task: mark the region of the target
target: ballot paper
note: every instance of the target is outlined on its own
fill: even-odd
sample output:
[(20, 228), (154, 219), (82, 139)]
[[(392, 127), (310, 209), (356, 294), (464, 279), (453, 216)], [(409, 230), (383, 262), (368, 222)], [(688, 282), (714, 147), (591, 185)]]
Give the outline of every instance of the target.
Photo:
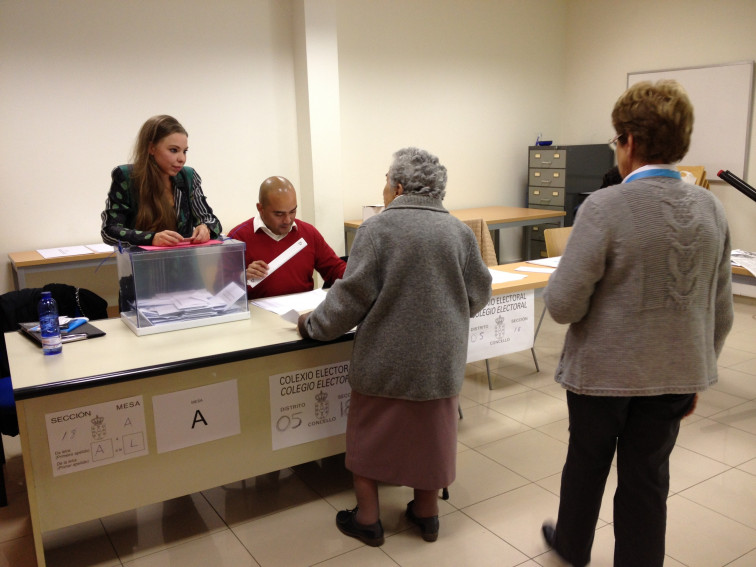
[(113, 253), (115, 248), (111, 245), (103, 243), (96, 243), (94, 244), (90, 244), (84, 245), (94, 253)]
[(93, 254), (94, 252), (85, 246), (80, 245), (78, 246), (71, 246), (47, 249), (38, 249), (37, 252), (46, 259), (79, 255)]
[(281, 266), (305, 247), (307, 246), (307, 242), (302, 238), (301, 238), (293, 244), (286, 250), (268, 264), (269, 269), (268, 273), (265, 277), (261, 278), (248, 279), (247, 282), (250, 287), (254, 287), (274, 272)]
[(510, 272), (506, 272), (489, 268), (489, 271), (492, 277), (492, 284), (504, 283), (523, 279), (527, 276), (519, 274), (514, 274)]
[(751, 252), (739, 249), (731, 250), (731, 264), (742, 267), (749, 271), (752, 275), (756, 276), (756, 252)]
[(214, 296), (205, 289), (198, 289), (178, 292), (157, 294), (152, 298), (140, 300), (138, 306), (138, 314), (142, 324), (150, 326), (163, 323), (197, 319), (229, 314), (240, 311), (237, 304), (239, 299), (246, 296), (246, 290), (236, 282), (232, 282)]
[(311, 291), (286, 295), (255, 299), (251, 301), (252, 304), (282, 316), (293, 310), (298, 314), (315, 309), (325, 298), (327, 291), (320, 288)]
[(550, 267), (540, 267), (532, 266), (534, 267), (526, 266), (521, 266), (516, 268), (517, 271), (529, 272), (534, 273), (552, 273), (557, 269)]
[(556, 257), (551, 257), (533, 260), (528, 260), (526, 263), (554, 268), (558, 266), (561, 256), (554, 256)]

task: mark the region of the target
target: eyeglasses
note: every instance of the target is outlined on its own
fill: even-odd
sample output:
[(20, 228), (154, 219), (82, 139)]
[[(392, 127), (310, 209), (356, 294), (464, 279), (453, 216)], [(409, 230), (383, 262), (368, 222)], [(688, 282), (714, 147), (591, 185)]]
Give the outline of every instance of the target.
[(623, 139), (625, 135), (623, 132), (622, 134), (618, 134), (614, 137), (608, 141), (608, 145), (609, 145), (611, 149), (616, 151), (618, 143), (622, 143), (624, 141)]

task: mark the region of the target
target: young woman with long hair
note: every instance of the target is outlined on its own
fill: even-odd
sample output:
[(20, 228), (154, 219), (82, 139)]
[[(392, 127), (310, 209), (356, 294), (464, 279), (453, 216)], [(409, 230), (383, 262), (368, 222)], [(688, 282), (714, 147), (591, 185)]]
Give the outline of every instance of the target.
[(159, 114), (147, 120), (140, 129), (133, 153), (133, 163), (116, 167), (111, 174), (112, 181), (102, 218), (101, 237), (106, 244), (173, 246), (188, 241), (202, 243), (219, 236), (222, 227), (206, 200), (201, 187), (201, 178), (195, 170), (185, 165), (188, 148), (188, 133), (174, 117)]

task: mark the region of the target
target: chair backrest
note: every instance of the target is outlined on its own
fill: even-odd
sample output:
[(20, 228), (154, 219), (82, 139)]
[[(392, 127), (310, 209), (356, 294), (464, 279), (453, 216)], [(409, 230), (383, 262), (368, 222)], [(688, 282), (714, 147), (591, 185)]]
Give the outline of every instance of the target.
[(552, 257), (561, 256), (566, 246), (572, 227), (561, 227), (544, 230), (544, 234), (547, 256)]
[(494, 244), (489, 231), (487, 224), (482, 218), (465, 220), (463, 222), (470, 227), (475, 235), (484, 263), (488, 266), (494, 266), (498, 264), (496, 256)]

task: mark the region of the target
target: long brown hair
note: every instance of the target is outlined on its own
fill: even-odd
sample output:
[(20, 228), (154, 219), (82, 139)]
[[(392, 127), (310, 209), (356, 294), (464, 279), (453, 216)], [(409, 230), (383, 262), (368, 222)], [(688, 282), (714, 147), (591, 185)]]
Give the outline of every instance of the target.
[(152, 117), (145, 122), (139, 132), (133, 153), (133, 164), (132, 179), (138, 199), (138, 211), (135, 221), (135, 228), (139, 230), (153, 231), (168, 230), (176, 230), (177, 225), (175, 212), (171, 200), (165, 191), (162, 182), (162, 172), (149, 151), (152, 146), (167, 136), (176, 133), (180, 133), (188, 136), (187, 132), (175, 118), (167, 115), (159, 115)]

